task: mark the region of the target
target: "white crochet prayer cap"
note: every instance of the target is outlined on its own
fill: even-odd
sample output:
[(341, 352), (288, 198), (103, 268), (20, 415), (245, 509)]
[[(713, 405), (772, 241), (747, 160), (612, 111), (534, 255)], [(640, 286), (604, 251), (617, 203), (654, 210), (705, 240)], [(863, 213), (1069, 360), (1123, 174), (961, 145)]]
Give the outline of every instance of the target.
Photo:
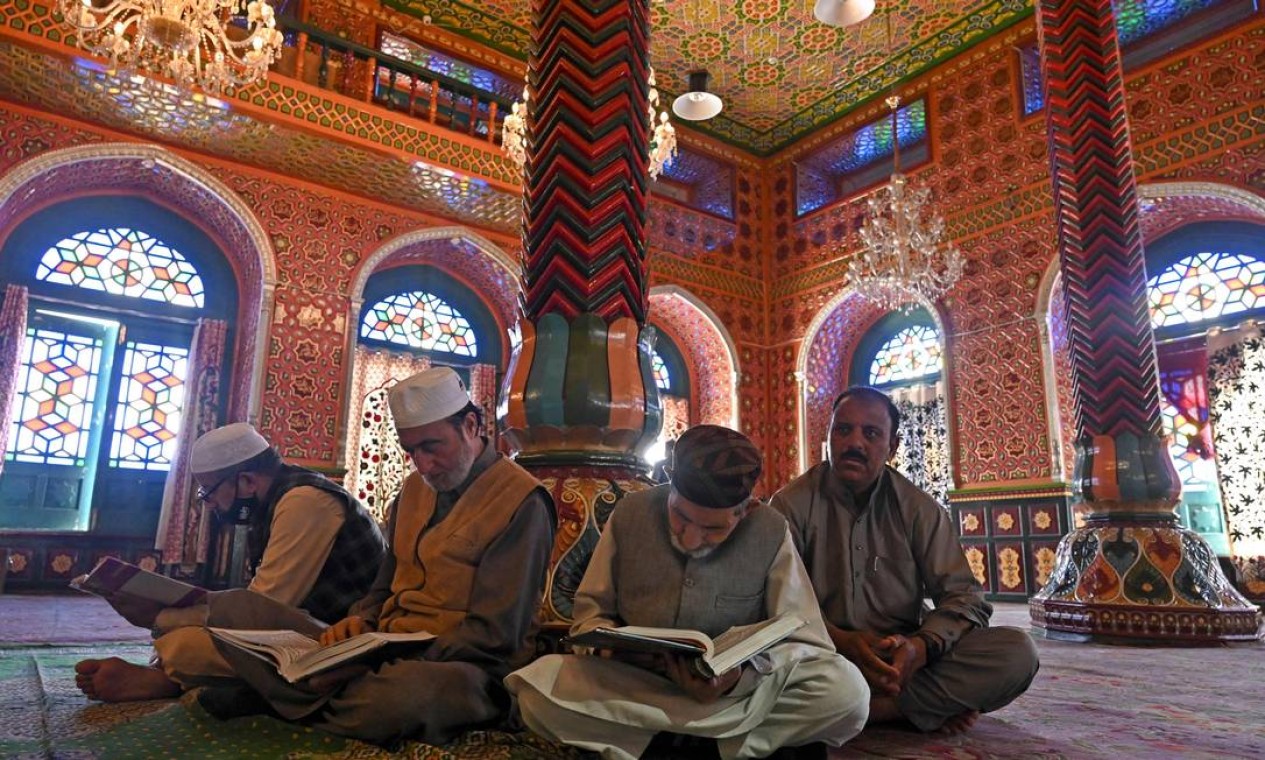
[(470, 402), (467, 390), (459, 375), (449, 367), (434, 367), (415, 374), (399, 382), (389, 390), (388, 403), (396, 428), (405, 429), (418, 427), (447, 418), (461, 411)]
[(221, 471), (242, 463), (270, 448), (269, 443), (249, 423), (234, 423), (211, 430), (196, 440), (191, 451), (191, 472), (195, 474), (203, 474)]

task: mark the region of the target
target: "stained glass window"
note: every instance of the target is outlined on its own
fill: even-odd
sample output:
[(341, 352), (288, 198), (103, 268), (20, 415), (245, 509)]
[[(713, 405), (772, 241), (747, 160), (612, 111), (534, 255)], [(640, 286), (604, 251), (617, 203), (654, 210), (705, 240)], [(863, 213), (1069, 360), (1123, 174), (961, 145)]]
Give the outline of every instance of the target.
[(671, 380), (668, 368), (665, 362), (657, 351), (651, 351), (651, 358), (653, 375), (658, 389), (665, 392), (671, 390)]
[(420, 291), (414, 291), (390, 296), (374, 304), (367, 312), (361, 326), (361, 337), (393, 343), (417, 349), (447, 352), (462, 356), (475, 357), (477, 350), (476, 336), (470, 324), (463, 315), (446, 302), (432, 294)]
[(1166, 400), (1161, 401), (1165, 433), (1171, 436), (1170, 449), (1181, 482), (1188, 482), (1196, 479), (1195, 464), (1204, 460), (1199, 454), (1191, 451), (1188, 443), (1192, 436), (1198, 435), (1199, 429), (1196, 422), (1187, 418), (1171, 403)]
[(1153, 327), (1158, 328), (1173, 325), (1206, 321), (1223, 316), (1265, 307), (1265, 261), (1247, 256), (1221, 252), (1202, 252), (1182, 259), (1149, 280), (1148, 287)]
[(37, 280), (101, 291), (111, 294), (159, 301), (175, 305), (202, 308), (204, 304), (204, 289), (202, 280), (194, 266), (182, 254), (142, 231), (125, 228), (114, 228), (82, 232), (62, 240), (43, 254), (36, 273)]
[(1113, 0), (1113, 6), (1120, 45), (1129, 45), (1145, 37), (1172, 26), (1181, 20), (1199, 11), (1218, 4), (1224, 0)]
[(1023, 92), (1023, 111), (1025, 116), (1031, 115), (1041, 110), (1044, 106), (1044, 83), (1040, 63), (1039, 48), (1035, 42), (1018, 49)]
[[(892, 156), (894, 151), (892, 116), (887, 114), (822, 147), (797, 165), (797, 213), (803, 215), (822, 207), (843, 195), (842, 186), (847, 176)], [(902, 156), (905, 150), (925, 141), (927, 137), (927, 123), (925, 101), (920, 98), (897, 110), (896, 124)]]
[(128, 342), (123, 359), (122, 378), (115, 415), (109, 462), (111, 466), (133, 469), (168, 470), (176, 450), (176, 443), (186, 391), (185, 380), (188, 369), (188, 350), (183, 348)]
[(73, 335), (49, 329), (28, 328), (14, 403), (14, 419), (7, 459), (40, 464), (83, 466), (89, 441), (89, 432), (102, 352), (102, 341), (97, 338)]
[(871, 365), (869, 382), (874, 385), (921, 378), (938, 374), (943, 366), (938, 332), (933, 326), (915, 325), (903, 329), (883, 344), (878, 351)]

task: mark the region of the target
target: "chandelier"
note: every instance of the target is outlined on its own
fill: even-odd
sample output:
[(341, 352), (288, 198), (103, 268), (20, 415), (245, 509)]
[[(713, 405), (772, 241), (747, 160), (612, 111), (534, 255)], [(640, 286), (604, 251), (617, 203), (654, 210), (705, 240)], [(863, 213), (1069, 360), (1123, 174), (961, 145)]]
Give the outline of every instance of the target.
[[(210, 93), (219, 94), (264, 78), (270, 64), (278, 58), (284, 37), (276, 28), (273, 7), (265, 0), (167, 0), (58, 0), (59, 9), (66, 21), (77, 29), (80, 47), (109, 60), (113, 69), (123, 71), (144, 70), (170, 77), (177, 84), (188, 89), (195, 85)], [(240, 18), (244, 5), (245, 19)]]
[(894, 147), (894, 171), (887, 186), (876, 191), (868, 200), (868, 214), (859, 232), (864, 247), (853, 263), (852, 287), (857, 293), (886, 310), (900, 309), (907, 313), (924, 302), (934, 302), (944, 295), (962, 275), (963, 263), (960, 251), (944, 236), (944, 221), (930, 209), (931, 195), (929, 188), (911, 185), (900, 169), (897, 111), (901, 98), (894, 95), (885, 100), (892, 112), (892, 136)]
[[(651, 133), (648, 171), (651, 178), (656, 179), (677, 154), (677, 139), (667, 111), (660, 111), (660, 97), (657, 89), (654, 71), (650, 67), (648, 78), (649, 87), (647, 117)], [(502, 127), (502, 147), (507, 156), (516, 164), (521, 171), (526, 171), (527, 146), (527, 103), (529, 99), (528, 87), (524, 86), (522, 102), (513, 102), (510, 114), (504, 119)]]

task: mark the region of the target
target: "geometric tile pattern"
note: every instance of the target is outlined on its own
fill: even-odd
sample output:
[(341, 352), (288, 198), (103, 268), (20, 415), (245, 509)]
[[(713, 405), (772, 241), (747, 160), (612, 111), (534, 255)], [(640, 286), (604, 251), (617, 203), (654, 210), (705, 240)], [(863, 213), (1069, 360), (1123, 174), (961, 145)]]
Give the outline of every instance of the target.
[(132, 342), (128, 342), (125, 347), (122, 378), (110, 446), (109, 466), (156, 471), (169, 471), (176, 451), (176, 437), (179, 431), (185, 399), (189, 352), (187, 348)]
[[(881, 14), (855, 27), (840, 29), (820, 23), (811, 15), (812, 3), (769, 0), (725, 4), (698, 0), (665, 0), (651, 4), (650, 56), (655, 66), (658, 86), (668, 98), (685, 91), (687, 72), (704, 66), (712, 75), (711, 87), (726, 103), (721, 115), (695, 127), (759, 155), (768, 155), (869, 100), (896, 81), (910, 79), (964, 49), (1032, 15), (1032, 5), (1021, 0), (974, 0), (965, 4), (938, 0), (905, 0), (884, 10), (894, 15), (894, 38), (889, 45)], [(449, 0), (385, 0), (386, 7), (429, 18), (431, 23), (521, 58), (531, 47), (531, 5), (517, 0), (484, 0), (476, 4)]]
[(36, 274), (37, 279), (132, 297), (146, 298), (176, 305), (200, 308), (204, 302), (203, 286), (195, 268), (177, 251), (139, 230), (115, 228), (81, 232), (56, 244), (44, 254)]
[(13, 425), (8, 456), (18, 461), (46, 464), (83, 466), (92, 418), (102, 349), (101, 338), (72, 335), (49, 329), (28, 328), (16, 392), (11, 402), (14, 406)]

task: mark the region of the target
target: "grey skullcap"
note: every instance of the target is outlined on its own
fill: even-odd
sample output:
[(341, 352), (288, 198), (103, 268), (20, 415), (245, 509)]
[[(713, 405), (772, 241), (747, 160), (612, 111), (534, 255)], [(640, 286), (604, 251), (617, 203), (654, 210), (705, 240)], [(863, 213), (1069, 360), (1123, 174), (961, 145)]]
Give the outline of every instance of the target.
[(756, 446), (741, 432), (715, 425), (699, 425), (688, 430), (679, 438), (674, 449), (671, 482), (678, 494), (698, 506), (710, 508), (727, 508), (736, 506), (749, 498), (762, 469), (762, 456)]

